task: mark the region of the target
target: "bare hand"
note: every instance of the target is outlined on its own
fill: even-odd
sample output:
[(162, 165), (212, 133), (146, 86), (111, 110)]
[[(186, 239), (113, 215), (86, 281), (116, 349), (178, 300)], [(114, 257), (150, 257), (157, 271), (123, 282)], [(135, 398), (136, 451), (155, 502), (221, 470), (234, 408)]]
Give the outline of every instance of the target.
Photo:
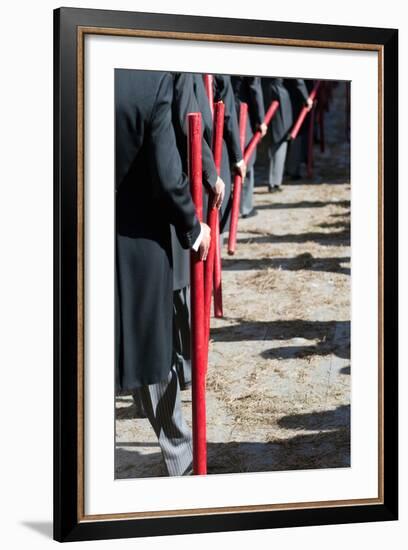
[(234, 168), (236, 173), (241, 176), (242, 180), (244, 180), (245, 179), (247, 167), (243, 158), (237, 163), (235, 164)]
[(309, 112), (312, 108), (314, 103), (313, 100), (309, 97), (307, 100), (306, 105), (308, 109)]
[(223, 180), (219, 177), (218, 177), (216, 182), (215, 189), (213, 194), (213, 198), (212, 207), (215, 208), (220, 209), (221, 206), (224, 198), (225, 192), (225, 184)]
[(211, 232), (210, 228), (207, 224), (203, 223), (201, 223), (202, 238), (199, 247), (198, 251), (200, 259), (205, 261), (207, 257), (210, 245), (211, 239), (211, 235), (210, 237)]
[(268, 127), (264, 122), (258, 126), (259, 131), (260, 129), (261, 135), (263, 137), (265, 136), (267, 132)]

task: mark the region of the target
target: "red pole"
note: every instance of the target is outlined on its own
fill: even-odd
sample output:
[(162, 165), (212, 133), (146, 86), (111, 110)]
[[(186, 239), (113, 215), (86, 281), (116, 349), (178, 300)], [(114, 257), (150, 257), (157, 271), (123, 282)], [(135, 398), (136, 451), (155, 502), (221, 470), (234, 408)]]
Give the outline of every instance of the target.
[[(247, 165), (255, 149), (261, 140), (262, 138), (261, 130), (257, 130), (253, 136), (251, 140), (245, 150), (244, 160)], [(277, 110), (279, 106), (279, 101), (274, 100), (270, 105), (267, 111), (263, 122), (268, 126), (272, 118)]]
[[(294, 140), (297, 136), (304, 121), (309, 111), (308, 110), (307, 106), (304, 106), (300, 112), (298, 118), (289, 135), (290, 139)], [(309, 96), (309, 98), (313, 101), (315, 100), (320, 84), (319, 79), (316, 83)]]
[(313, 150), (314, 132), (315, 110), (315, 106), (313, 106), (311, 110), (310, 124), (308, 131), (308, 143), (307, 166), (307, 175), (310, 179), (313, 174)]
[[(212, 297), (214, 265), (216, 255), (216, 251), (219, 246), (219, 241), (216, 240), (217, 228), (219, 229), (219, 222), (218, 209), (210, 205), (213, 198), (212, 193), (209, 197), (209, 203), (207, 217), (207, 223), (211, 230), (212, 237), (209, 251), (205, 265), (204, 279), (205, 297), (204, 295), (207, 332), (209, 335), (211, 308), (211, 301)], [(220, 174), (222, 154), (224, 115), (224, 104), (221, 100), (214, 105), (214, 119), (213, 142), (213, 152), (216, 169), (218, 175)]]
[(218, 210), (216, 216), (217, 218), (216, 229), (214, 237), (215, 241), (215, 251), (214, 274), (213, 280), (214, 286), (214, 316), (217, 318), (222, 318), (223, 316), (222, 286), (222, 262), (221, 253), (219, 219)]
[[(205, 400), (206, 384), (205, 376), (206, 372), (207, 344), (207, 338), (205, 333), (204, 288), (204, 266), (198, 255), (192, 251), (190, 260), (191, 278), (191, 334), (192, 388), (193, 451), (193, 468), (194, 474), (202, 475), (206, 473), (207, 466), (206, 451), (206, 404)], [(201, 113), (189, 113), (188, 118), (188, 166), (191, 194), (195, 206), (198, 219), (202, 222), (202, 152)]]
[[(242, 181), (240, 177), (236, 175), (234, 182), (234, 187), (233, 202), (231, 216), (231, 221), (228, 245), (228, 252), (231, 256), (235, 253), (239, 206), (242, 187)], [(261, 130), (257, 130), (245, 150), (243, 157), (246, 164), (248, 163), (257, 146), (262, 138)], [(240, 142), (243, 150), (244, 150), (247, 112), (247, 105), (246, 107), (246, 114), (242, 112), (240, 107)], [(279, 106), (279, 102), (275, 99), (270, 105), (267, 111), (263, 122), (268, 126)], [(245, 117), (245, 122), (243, 126), (241, 126), (241, 116)], [(243, 136), (241, 133), (242, 129), (244, 132)], [(241, 103), (241, 107), (245, 104)]]
[[(238, 218), (242, 185), (242, 179), (240, 175), (236, 175), (234, 179), (233, 196), (232, 204), (230, 225), (228, 245), (228, 254), (232, 255), (235, 253)], [(247, 119), (248, 113), (248, 107), (246, 103), (241, 103), (240, 106), (239, 121), (240, 143), (242, 152), (244, 152)]]
[(204, 85), (208, 99), (210, 107), (212, 117), (214, 117), (214, 105), (213, 84), (213, 76), (209, 74), (205, 74), (203, 78), (204, 80)]
[[(211, 231), (211, 242), (204, 269), (204, 298), (207, 334), (209, 340), (209, 333), (211, 309), (211, 303), (213, 284), (213, 278), (215, 255), (215, 238), (217, 218), (217, 212), (211, 206), (211, 202), (213, 198), (211, 192), (208, 197), (207, 222)], [(213, 121), (214, 121), (214, 109), (213, 86), (213, 76), (210, 74), (204, 74), (203, 77), (204, 85), (210, 108)], [(213, 129), (213, 141), (215, 136), (215, 126)]]
[[(213, 230), (212, 237), (214, 249), (213, 273), (211, 274), (211, 278), (214, 289), (214, 313), (215, 317), (223, 317), (222, 298), (222, 281), (220, 237), (220, 231), (218, 209), (213, 215), (215, 220), (211, 219)], [(204, 85), (211, 111), (211, 114), (214, 121), (214, 99), (213, 76), (207, 73), (204, 77)], [(206, 270), (206, 285), (210, 286), (210, 280), (208, 279), (210, 272)], [(211, 313), (211, 300), (210, 303), (209, 316)], [(215, 127), (214, 129), (214, 136), (215, 134)]]

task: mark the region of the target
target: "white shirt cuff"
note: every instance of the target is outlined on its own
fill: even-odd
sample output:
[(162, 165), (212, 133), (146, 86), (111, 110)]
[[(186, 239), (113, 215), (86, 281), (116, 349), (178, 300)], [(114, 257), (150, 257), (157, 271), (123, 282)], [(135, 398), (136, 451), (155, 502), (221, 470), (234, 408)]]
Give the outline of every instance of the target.
[(196, 251), (198, 251), (198, 249), (201, 243), (203, 230), (202, 229), (201, 225), (200, 227), (200, 232), (196, 240), (192, 246), (192, 249)]

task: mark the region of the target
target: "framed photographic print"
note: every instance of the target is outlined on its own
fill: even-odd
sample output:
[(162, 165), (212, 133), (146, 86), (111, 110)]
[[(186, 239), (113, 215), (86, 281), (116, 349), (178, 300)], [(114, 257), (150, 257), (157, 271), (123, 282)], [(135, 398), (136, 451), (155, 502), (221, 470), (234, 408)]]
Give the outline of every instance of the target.
[(398, 30), (66, 8), (54, 12), (54, 307), (54, 539), (67, 541), (387, 520), (397, 520), (397, 104)]

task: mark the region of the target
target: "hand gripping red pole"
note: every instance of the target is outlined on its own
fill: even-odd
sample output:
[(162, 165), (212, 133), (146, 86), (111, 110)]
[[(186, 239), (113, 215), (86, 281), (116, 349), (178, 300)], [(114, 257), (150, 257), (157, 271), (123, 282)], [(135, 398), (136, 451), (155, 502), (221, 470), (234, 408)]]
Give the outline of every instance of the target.
[[(234, 179), (233, 194), (230, 225), (228, 245), (228, 254), (233, 255), (235, 252), (237, 228), (242, 185), (242, 180), (241, 176), (237, 174)], [(240, 144), (242, 153), (244, 153), (246, 131), (246, 127), (248, 112), (248, 107), (246, 103), (240, 103), (239, 122)]]
[[(217, 229), (219, 230), (219, 220), (218, 209), (211, 206), (213, 198), (212, 194), (209, 195), (209, 203), (207, 217), (207, 223), (211, 230), (211, 243), (204, 270), (204, 294), (207, 333), (209, 336), (212, 297), (214, 268), (217, 246), (219, 249), (219, 240), (216, 239)], [(224, 116), (224, 104), (221, 100), (214, 105), (213, 150), (214, 160), (218, 176), (220, 174), (222, 154)]]
[[(194, 474), (202, 475), (206, 473), (207, 466), (206, 451), (206, 405), (205, 401), (206, 383), (205, 377), (206, 371), (207, 347), (207, 339), (205, 331), (204, 290), (204, 266), (197, 253), (191, 252), (190, 264), (191, 282), (191, 350), (192, 372), (192, 409), (193, 431), (193, 468)], [(192, 199), (195, 205), (197, 217), (202, 222), (202, 150), (201, 113), (189, 113), (188, 118), (188, 167), (190, 186)]]
[[(258, 129), (254, 134), (251, 140), (245, 150), (244, 160), (247, 165), (254, 151), (261, 140), (262, 136), (261, 131)], [(267, 111), (263, 122), (268, 126), (272, 118), (276, 112), (279, 106), (279, 101), (274, 100), (270, 105)]]
[[(301, 111), (288, 137), (293, 140), (296, 138), (305, 119), (309, 111), (307, 106), (304, 106)], [(315, 100), (320, 84), (319, 79), (316, 83), (309, 96), (309, 98), (313, 101)]]

